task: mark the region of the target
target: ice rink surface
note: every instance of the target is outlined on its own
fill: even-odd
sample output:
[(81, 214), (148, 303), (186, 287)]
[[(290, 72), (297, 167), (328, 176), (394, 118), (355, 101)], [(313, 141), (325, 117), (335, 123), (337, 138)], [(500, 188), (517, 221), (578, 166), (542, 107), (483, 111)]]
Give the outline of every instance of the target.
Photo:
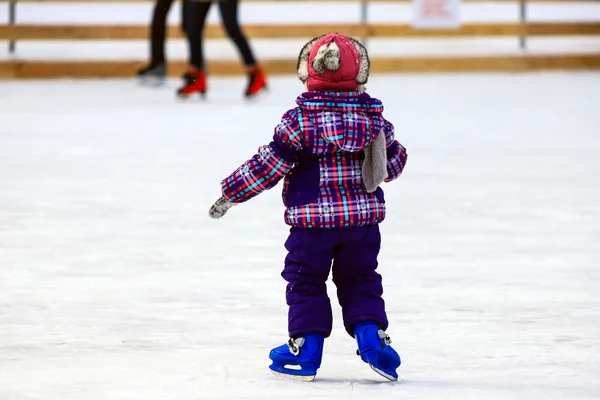
[(333, 287), (329, 287), (335, 311), (334, 334), (327, 340), (322, 368), (312, 384), (281, 380), (268, 373), (268, 351), (287, 340), (283, 269), (287, 228), (283, 223), (281, 185), (230, 211), (223, 220), (209, 220), (207, 210), (219, 194), (219, 182), (271, 138), (274, 127), (303, 87), (293, 77), (272, 78), (270, 94), (250, 104), (240, 99), (244, 81), (237, 79), (211, 79), (209, 100), (175, 101), (176, 80), (159, 89), (139, 88), (133, 80), (46, 81), (0, 82), (0, 400), (393, 399), (524, 399), (599, 399), (600, 390), (600, 73), (540, 73), (536, 74), (372, 76), (368, 92), (384, 101), (386, 117), (396, 125), (398, 139), (407, 147), (409, 158), (402, 178), (384, 186), (389, 214), (382, 226), (383, 244), (380, 260), (393, 344), (403, 359), (398, 383), (385, 382), (356, 357), (354, 341), (344, 333)]

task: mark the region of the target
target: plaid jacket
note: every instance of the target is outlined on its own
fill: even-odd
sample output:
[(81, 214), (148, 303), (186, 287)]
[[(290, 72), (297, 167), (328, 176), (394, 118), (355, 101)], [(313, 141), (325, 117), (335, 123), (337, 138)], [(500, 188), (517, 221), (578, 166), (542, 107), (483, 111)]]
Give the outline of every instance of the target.
[(383, 106), (381, 102), (365, 93), (353, 92), (306, 92), (296, 99), (297, 107), (288, 110), (274, 130), (274, 136), (270, 143), (259, 147), (257, 153), (221, 182), (223, 196), (235, 203), (241, 203), (273, 187), (284, 177), (283, 200), (286, 207), (285, 223), (292, 226), (310, 228), (314, 227), (331, 228), (371, 225), (383, 221), (385, 217), (385, 203), (383, 191), (380, 186), (374, 193), (367, 193), (362, 180), (361, 169), (365, 147), (372, 143), (382, 128), (386, 136), (388, 182), (397, 178), (403, 171), (407, 158), (406, 149), (394, 138), (394, 126), (382, 116)]

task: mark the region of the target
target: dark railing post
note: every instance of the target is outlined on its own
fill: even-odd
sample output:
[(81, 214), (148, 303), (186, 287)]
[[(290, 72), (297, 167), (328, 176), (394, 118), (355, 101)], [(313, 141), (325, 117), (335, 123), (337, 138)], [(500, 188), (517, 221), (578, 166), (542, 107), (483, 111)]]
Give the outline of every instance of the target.
[[(9, 26), (13, 26), (15, 25), (16, 17), (16, 0), (10, 0), (8, 6), (9, 6), (8, 15), (8, 22)], [(15, 40), (11, 38), (9, 41), (9, 48), (8, 48), (10, 53), (14, 53), (15, 49)]]
[(521, 27), (521, 31), (519, 39), (519, 44), (522, 51), (526, 51), (527, 27), (527, 0), (519, 0), (519, 16)]
[[(363, 30), (364, 30), (367, 25), (368, 21), (368, 10), (369, 0), (361, 0), (361, 11), (360, 20), (362, 27), (363, 25)], [(363, 45), (367, 48), (367, 45), (368, 33), (367, 31), (363, 31), (364, 33), (364, 35), (361, 40)]]

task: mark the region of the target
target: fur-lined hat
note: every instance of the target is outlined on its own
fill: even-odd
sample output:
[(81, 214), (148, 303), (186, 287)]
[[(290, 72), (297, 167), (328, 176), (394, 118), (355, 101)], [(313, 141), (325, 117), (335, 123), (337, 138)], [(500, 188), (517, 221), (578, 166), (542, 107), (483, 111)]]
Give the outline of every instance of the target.
[(366, 49), (356, 39), (335, 33), (331, 33), (312, 39), (302, 49), (299, 56), (297, 66), (297, 73), (300, 80), (306, 84), (308, 90), (313, 91), (356, 91), (368, 81), (370, 62)]

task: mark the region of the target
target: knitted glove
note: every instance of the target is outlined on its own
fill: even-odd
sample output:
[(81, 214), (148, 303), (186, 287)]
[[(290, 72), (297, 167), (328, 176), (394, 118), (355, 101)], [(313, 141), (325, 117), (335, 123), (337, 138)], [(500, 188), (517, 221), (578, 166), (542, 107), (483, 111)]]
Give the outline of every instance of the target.
[(214, 219), (219, 219), (223, 217), (229, 209), (235, 205), (235, 204), (230, 201), (224, 197), (220, 197), (211, 207), (209, 211), (209, 216)]

